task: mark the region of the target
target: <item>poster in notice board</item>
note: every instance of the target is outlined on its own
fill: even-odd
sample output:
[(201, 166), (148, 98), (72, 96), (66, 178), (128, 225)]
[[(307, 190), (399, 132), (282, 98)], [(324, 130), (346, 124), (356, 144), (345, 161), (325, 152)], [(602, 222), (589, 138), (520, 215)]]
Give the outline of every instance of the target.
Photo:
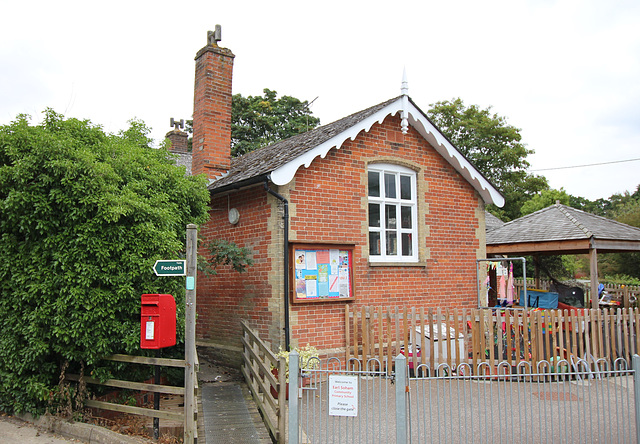
[(292, 290), (294, 302), (319, 302), (352, 300), (355, 298), (353, 280), (353, 246), (333, 245), (293, 244), (292, 253), (293, 286)]

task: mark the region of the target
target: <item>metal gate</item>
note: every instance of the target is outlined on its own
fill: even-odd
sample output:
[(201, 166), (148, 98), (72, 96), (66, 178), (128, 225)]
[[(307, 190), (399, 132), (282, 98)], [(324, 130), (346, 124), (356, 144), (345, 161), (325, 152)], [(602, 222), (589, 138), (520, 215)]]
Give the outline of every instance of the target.
[(370, 360), (363, 368), (359, 360), (353, 359), (348, 361), (345, 366), (337, 357), (322, 361), (312, 358), (305, 369), (297, 370), (298, 365), (297, 356), (293, 352), (289, 355), (290, 375), (299, 374), (300, 378), (290, 378), (289, 387), (289, 443), (384, 443), (395, 442), (395, 422), (388, 417), (395, 415), (396, 408), (393, 375), (387, 375), (386, 369), (376, 360)]
[(512, 368), (505, 362), (493, 368), (482, 363), (473, 374), (469, 365), (458, 366), (453, 372), (445, 363), (432, 370), (425, 366), (409, 369), (405, 357), (400, 354), (394, 361), (394, 371), (388, 374), (383, 363), (372, 358), (363, 366), (355, 358), (344, 363), (335, 357), (325, 361), (311, 360), (306, 369), (298, 369), (298, 355), (293, 351), (290, 355), (290, 374), (300, 378), (290, 378), (290, 386), (288, 437), (290, 443), (415, 443), (442, 442), (452, 443), (535, 442), (640, 442), (638, 431), (640, 387), (636, 370), (640, 364), (640, 356), (634, 355), (632, 369), (620, 358), (612, 366), (603, 360), (590, 364), (584, 361), (540, 362), (535, 370), (527, 363)]

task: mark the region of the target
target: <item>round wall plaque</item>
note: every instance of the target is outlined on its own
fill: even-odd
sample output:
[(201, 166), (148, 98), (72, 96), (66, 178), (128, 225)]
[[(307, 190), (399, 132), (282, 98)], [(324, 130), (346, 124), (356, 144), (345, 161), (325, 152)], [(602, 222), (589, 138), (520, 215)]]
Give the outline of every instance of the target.
[(230, 223), (235, 225), (236, 224), (237, 224), (239, 220), (239, 215), (240, 217), (238, 210), (235, 208), (233, 208), (229, 210), (228, 217)]

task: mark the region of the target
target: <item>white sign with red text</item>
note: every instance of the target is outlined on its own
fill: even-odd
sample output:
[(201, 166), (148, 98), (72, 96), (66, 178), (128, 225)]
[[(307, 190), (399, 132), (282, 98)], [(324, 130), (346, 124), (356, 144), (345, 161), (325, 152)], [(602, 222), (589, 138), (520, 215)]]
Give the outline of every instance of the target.
[(357, 376), (329, 375), (329, 415), (334, 416), (347, 416), (356, 417), (358, 414), (358, 381)]

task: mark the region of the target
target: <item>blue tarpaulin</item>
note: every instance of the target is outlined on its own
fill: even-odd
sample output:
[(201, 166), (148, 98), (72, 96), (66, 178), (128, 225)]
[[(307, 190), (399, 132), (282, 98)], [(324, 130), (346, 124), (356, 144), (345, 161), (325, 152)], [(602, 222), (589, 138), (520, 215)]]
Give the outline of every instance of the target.
[[(558, 308), (559, 293), (554, 292), (550, 292), (535, 290), (527, 290), (528, 299), (527, 302), (527, 306), (533, 308), (556, 309)], [(524, 290), (520, 290), (520, 300), (519, 305), (524, 306)]]

